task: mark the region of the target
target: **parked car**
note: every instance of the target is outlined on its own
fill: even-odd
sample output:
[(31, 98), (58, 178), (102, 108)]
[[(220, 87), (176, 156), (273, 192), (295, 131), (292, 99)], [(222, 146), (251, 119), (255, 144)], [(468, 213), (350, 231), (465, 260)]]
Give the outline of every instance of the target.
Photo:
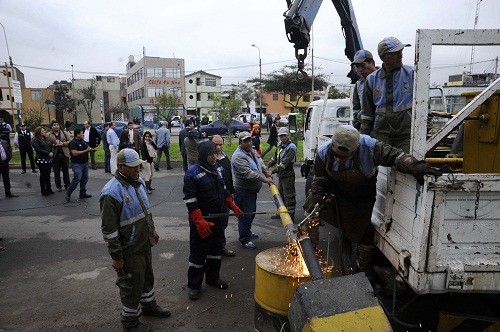
[[(115, 131), (118, 137), (119, 137), (123, 130), (123, 127), (127, 125), (128, 125), (128, 121), (113, 121), (116, 125)], [(141, 125), (134, 124), (134, 128), (139, 129), (139, 133), (141, 137), (141, 139), (144, 131)], [(102, 129), (103, 129), (103, 125), (101, 124), (97, 125), (95, 127), (100, 135), (101, 135)]]
[(228, 135), (228, 132), (230, 131), (232, 135), (237, 137), (241, 131), (250, 131), (250, 125), (239, 120), (231, 119), (229, 126), (229, 130), (227, 126), (221, 120), (217, 120), (207, 125), (200, 126), (200, 131), (207, 136), (212, 136), (217, 134), (220, 135)]
[[(260, 119), (260, 114), (258, 113), (243, 113), (234, 117), (234, 119), (238, 120), (242, 122), (249, 122), (252, 115), (254, 116), (254, 120), (257, 121)], [(265, 119), (265, 116), (264, 117)]]
[(289, 122), (288, 117), (288, 115), (281, 115), (280, 118), (280, 126), (287, 126)]
[(171, 127), (180, 127), (181, 123), (181, 117), (177, 115), (171, 118), (171, 124), (170, 122)]

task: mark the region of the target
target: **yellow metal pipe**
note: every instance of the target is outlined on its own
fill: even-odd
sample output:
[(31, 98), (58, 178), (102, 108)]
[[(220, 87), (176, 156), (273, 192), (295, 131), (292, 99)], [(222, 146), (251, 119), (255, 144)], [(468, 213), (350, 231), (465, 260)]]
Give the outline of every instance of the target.
[(462, 164), (463, 162), (463, 158), (425, 158), (425, 162), (426, 162), (430, 164)]
[(288, 225), (292, 224), (293, 226), (293, 222), (285, 205), (279, 193), (277, 186), (274, 184), (269, 184), (272, 196), (273, 199), (277, 207), (278, 212), (282, 223), (282, 226), (286, 229)]

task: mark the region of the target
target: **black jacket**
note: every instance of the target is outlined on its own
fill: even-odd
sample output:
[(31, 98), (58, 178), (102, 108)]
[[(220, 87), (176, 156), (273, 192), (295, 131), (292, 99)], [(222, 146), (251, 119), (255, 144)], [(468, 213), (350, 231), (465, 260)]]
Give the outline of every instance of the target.
[[(144, 140), (141, 144), (141, 150), (142, 160), (144, 160), (148, 163), (152, 163), (154, 161), (154, 157), (151, 157), (149, 154), (147, 147), (147, 144)], [(155, 150), (157, 150), (157, 147), (155, 143), (153, 142), (151, 142), (151, 143)]]
[(31, 148), (31, 141), (33, 137), (32, 133), (27, 129), (25, 130), (26, 134), (24, 134), (23, 135), (22, 130), (18, 130), (17, 135), (18, 133), (18, 143), (19, 149), (26, 150), (32, 149)]
[[(4, 161), (2, 161), (7, 163), (11, 160), (12, 156), (12, 152), (11, 148), (7, 143), (6, 141), (0, 139), (0, 143), (2, 146), (6, 154), (7, 159)], [(0, 162), (2, 162), (1, 159), (0, 157)]]
[(96, 128), (90, 126), (89, 139), (88, 145), (93, 148), (100, 144), (101, 140), (101, 137), (98, 132)]

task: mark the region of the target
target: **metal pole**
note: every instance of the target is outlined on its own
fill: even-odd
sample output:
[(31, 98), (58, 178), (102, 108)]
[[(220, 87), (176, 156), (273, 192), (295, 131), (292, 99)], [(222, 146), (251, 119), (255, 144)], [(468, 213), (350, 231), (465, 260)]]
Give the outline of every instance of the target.
[[(12, 57), (11, 57), (5, 28), (1, 22), (0, 21), (0, 25), (2, 28), (6, 44), (10, 67), (11, 67), (11, 72), (12, 78), (13, 80), (17, 80), (17, 75), (14, 69)], [(9, 79), (9, 73), (7, 68), (7, 64), (5, 63), (7, 79), (8, 80), (9, 92), (10, 96), (11, 112), (14, 120), (14, 107), (12, 99), (13, 99), (13, 96)], [(16, 101), (16, 109), (18, 108), (18, 104)], [(19, 123), (19, 118), (20, 116), (18, 112), (18, 115), (18, 121)], [(13, 127), (15, 128), (15, 123), (13, 123)]]
[(262, 126), (262, 114), (263, 110), (262, 105), (262, 75), (261, 56), (260, 49), (257, 45), (253, 44), (250, 46), (255, 47), (258, 49), (259, 59), (259, 79), (260, 83), (259, 96), (259, 104), (260, 122), (260, 126)]

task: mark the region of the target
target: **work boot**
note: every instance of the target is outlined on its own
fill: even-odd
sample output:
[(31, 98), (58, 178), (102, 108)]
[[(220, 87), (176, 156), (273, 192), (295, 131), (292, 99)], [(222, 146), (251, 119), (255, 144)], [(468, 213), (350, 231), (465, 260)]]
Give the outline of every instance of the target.
[(171, 170), (174, 168), (170, 165), (168, 165), (167, 168), (167, 170)]
[(206, 283), (206, 284), (216, 288), (223, 289), (227, 289), (228, 287), (228, 283), (220, 279), (216, 279), (218, 280), (211, 281), (207, 280)]
[(201, 290), (199, 289), (190, 289), (188, 295), (190, 300), (198, 300), (200, 298), (201, 294)]
[(146, 325), (141, 322), (139, 322), (139, 324), (133, 327), (127, 327), (129, 328), (124, 327), (123, 330), (125, 332), (147, 332), (151, 331)]
[(142, 308), (142, 311), (145, 316), (153, 316), (161, 318), (166, 318), (170, 316), (171, 315), (170, 311), (166, 310), (162, 308), (158, 305), (156, 305), (156, 307), (152, 309), (146, 308)]
[(93, 196), (89, 194), (88, 194), (84, 192), (85, 193), (80, 193), (79, 198), (82, 199), (90, 198)]
[(160, 171), (158, 166), (155, 166), (155, 171), (158, 171), (156, 172)]

